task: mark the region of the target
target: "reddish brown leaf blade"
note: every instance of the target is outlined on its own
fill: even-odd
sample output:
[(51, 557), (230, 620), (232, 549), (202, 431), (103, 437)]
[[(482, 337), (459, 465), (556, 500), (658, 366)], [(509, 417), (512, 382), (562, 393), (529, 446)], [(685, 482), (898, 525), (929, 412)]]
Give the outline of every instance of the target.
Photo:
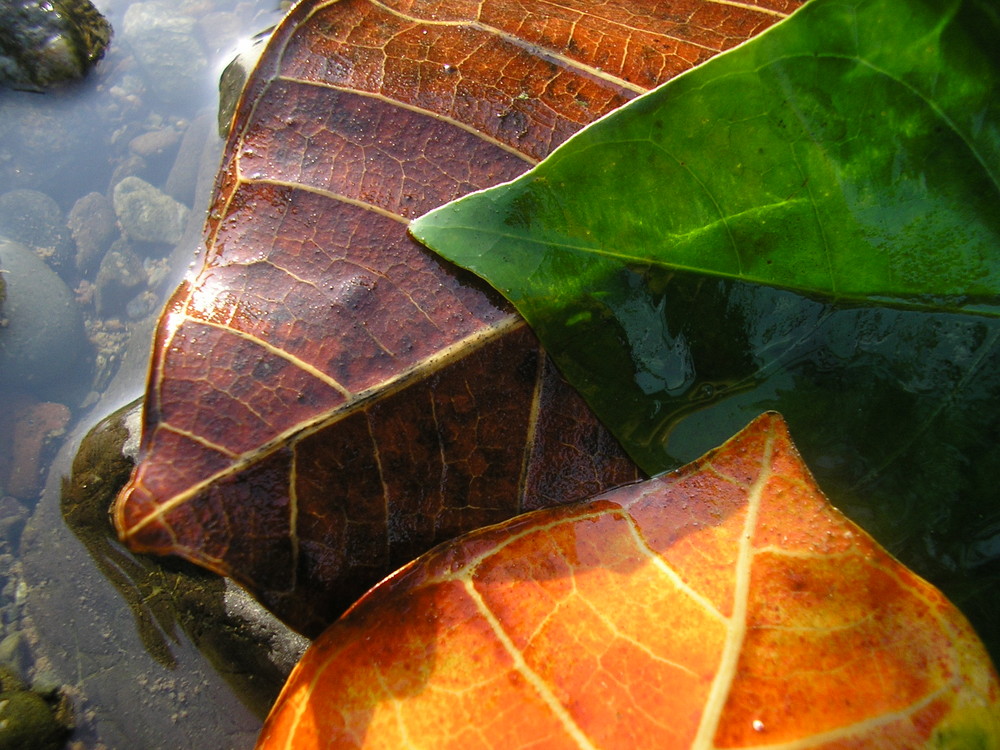
[(294, 627), (315, 634), (380, 577), (441, 540), (542, 504), (576, 499), (637, 478), (637, 469), (557, 374), (524, 323), (480, 282), (440, 261), (406, 237), (406, 220), (460, 195), (513, 178), (584, 125), (645, 90), (779, 19), (788, 3), (759, 7), (703, 1), (551, 4), (494, 0), (485, 3), (313, 1), (299, 3), (275, 33), (244, 95), (229, 139), (207, 227), (203, 268), (175, 292), (156, 331), (139, 464), (114, 509), (115, 524), (132, 549), (184, 556), (242, 582)]
[(313, 644), (288, 681), (260, 736), (259, 750), (367, 747), (490, 748), (555, 747), (590, 748), (854, 748), (997, 747), (1000, 742), (1000, 687), (987, 653), (962, 615), (937, 590), (911, 573), (827, 502), (792, 445), (781, 416), (767, 413), (721, 447), (670, 475), (614, 490), (584, 503), (543, 509), (448, 542), (418, 559), (374, 588)]

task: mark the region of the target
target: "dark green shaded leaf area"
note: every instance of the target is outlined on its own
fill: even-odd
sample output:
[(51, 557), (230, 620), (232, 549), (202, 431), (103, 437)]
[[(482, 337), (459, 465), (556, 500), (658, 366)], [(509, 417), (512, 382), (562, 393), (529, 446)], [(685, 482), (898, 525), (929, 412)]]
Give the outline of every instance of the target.
[(729, 437), (765, 409), (784, 413), (798, 445), (830, 498), (908, 565), (938, 585), (964, 610), (1000, 661), (1000, 224), (1000, 9), (989, 0), (813, 0), (788, 20), (586, 128), (523, 178), (445, 206), (415, 221), (410, 231), (432, 249), (483, 277), (517, 305), (562, 369), (641, 466), (650, 474), (672, 469)]
[[(763, 411), (774, 409), (785, 415), (802, 455), (833, 502), (909, 566), (942, 588), (968, 615), (995, 657), (1000, 662), (1000, 361), (1000, 321), (975, 316), (873, 307), (845, 307), (810, 299), (793, 292), (739, 282), (648, 269), (620, 272), (621, 303), (611, 315), (604, 304), (581, 298), (574, 334), (554, 343), (553, 355), (599, 413), (613, 414), (626, 444), (659, 472), (686, 463), (727, 438)], [(632, 386), (615, 390), (604, 383), (632, 379)], [(631, 352), (625, 359), (605, 354), (625, 347)]]

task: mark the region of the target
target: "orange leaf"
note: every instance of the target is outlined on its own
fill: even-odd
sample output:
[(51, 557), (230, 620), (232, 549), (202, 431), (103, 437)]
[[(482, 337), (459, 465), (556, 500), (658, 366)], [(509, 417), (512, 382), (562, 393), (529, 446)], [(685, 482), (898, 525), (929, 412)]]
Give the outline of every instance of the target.
[(791, 443), (782, 417), (766, 413), (720, 448), (676, 472), (604, 494), (584, 503), (540, 510), (441, 545), (383, 581), (324, 633), (297, 666), (265, 725), (258, 748), (366, 747), (489, 748), (551, 747), (600, 748), (746, 747), (822, 748), (1000, 747), (1000, 688), (986, 652), (963, 616), (936, 589), (907, 570), (827, 502)]

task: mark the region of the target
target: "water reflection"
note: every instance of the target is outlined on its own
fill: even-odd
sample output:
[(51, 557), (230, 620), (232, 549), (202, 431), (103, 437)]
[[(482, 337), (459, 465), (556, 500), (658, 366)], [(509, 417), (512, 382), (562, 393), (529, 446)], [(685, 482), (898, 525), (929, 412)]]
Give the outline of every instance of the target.
[[(164, 299), (193, 262), (200, 246), (201, 228), (221, 150), (216, 123), (218, 77), (236, 49), (281, 18), (279, 1), (199, 0), (166, 1), (98, 0), (95, 4), (116, 30), (106, 57), (86, 79), (42, 93), (0, 89), (0, 262), (4, 293), (0, 334), (0, 659), (38, 687), (70, 689), (77, 707), (81, 741), (106, 745), (156, 747), (247, 746), (259, 721), (259, 710), (232, 697), (199, 710), (193, 703), (227, 688), (205, 670), (190, 642), (198, 636), (167, 632), (173, 654), (144, 652), (150, 634), (135, 625), (84, 549), (65, 528), (57, 501), (75, 442), (93, 421), (141, 394), (153, 324)], [(132, 563), (108, 538), (105, 559), (125, 574)], [(156, 719), (142, 717), (161, 710), (166, 698), (183, 707)], [(137, 677), (146, 659), (167, 671)], [(168, 592), (154, 588), (137, 590), (141, 597), (158, 599)], [(59, 446), (58, 466), (45, 483)], [(101, 684), (93, 675), (112, 675)]]
[[(673, 342), (685, 342), (686, 389), (675, 389), (664, 379), (659, 391), (648, 389), (651, 377), (636, 383), (634, 390), (653, 399), (615, 391), (613, 404), (601, 403), (602, 393), (594, 393), (596, 405), (611, 413), (633, 415), (634, 425), (659, 424), (659, 432), (648, 442), (646, 464), (668, 468), (696, 459), (764, 410), (782, 412), (808, 465), (834, 503), (912, 569), (935, 584), (961, 606), (995, 656), (1000, 650), (1000, 615), (995, 594), (1000, 572), (997, 537), (1000, 514), (995, 484), (1000, 458), (1000, 417), (995, 406), (1000, 387), (1000, 322), (984, 317), (877, 307), (841, 307), (786, 291), (730, 281), (712, 281), (679, 273), (653, 279), (630, 295), (610, 295), (627, 302), (614, 309), (614, 319), (626, 328), (621, 345), (637, 374), (672, 372), (655, 354)], [(606, 366), (595, 360), (590, 369)]]

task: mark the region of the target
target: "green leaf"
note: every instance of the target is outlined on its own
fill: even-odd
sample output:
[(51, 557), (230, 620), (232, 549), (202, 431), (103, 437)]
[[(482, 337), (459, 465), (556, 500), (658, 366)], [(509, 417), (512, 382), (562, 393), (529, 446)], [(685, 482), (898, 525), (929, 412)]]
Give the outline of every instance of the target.
[(988, 2), (913, 0), (813, 0), (790, 19), (582, 131), (533, 171), (513, 183), (464, 198), (416, 220), (411, 231), (428, 246), (484, 277), (516, 304), (565, 373), (641, 466), (652, 475), (687, 462), (769, 408), (784, 413), (808, 463), (836, 503), (909, 565), (958, 600), (999, 659), (1000, 620), (995, 587), (1000, 578), (1000, 318), (1000, 11)]
[(988, 0), (815, 0), (762, 35), (647, 94), (577, 134), (530, 173), (512, 183), (463, 198), (414, 221), (412, 234), (445, 257), (478, 273), (509, 297), (542, 333), (573, 324), (561, 310), (583, 293), (601, 301), (618, 294), (616, 279), (622, 268), (653, 266), (696, 271), (855, 301), (879, 301), (1000, 316), (1000, 18)]
[(732, 52), (721, 55), (580, 132), (530, 173), (514, 182), (460, 199), (414, 221), (410, 231), (437, 252), (484, 277), (518, 306), (565, 373), (644, 469), (653, 474), (678, 464), (662, 441), (680, 415), (664, 405), (690, 390), (690, 381), (678, 374), (680, 346), (667, 287), (676, 270), (694, 266), (702, 273), (830, 295), (834, 300), (890, 299), (926, 309), (949, 308), (944, 299), (969, 312), (1000, 315), (1000, 44), (1000, 13), (976, 0), (814, 0), (790, 18)]

